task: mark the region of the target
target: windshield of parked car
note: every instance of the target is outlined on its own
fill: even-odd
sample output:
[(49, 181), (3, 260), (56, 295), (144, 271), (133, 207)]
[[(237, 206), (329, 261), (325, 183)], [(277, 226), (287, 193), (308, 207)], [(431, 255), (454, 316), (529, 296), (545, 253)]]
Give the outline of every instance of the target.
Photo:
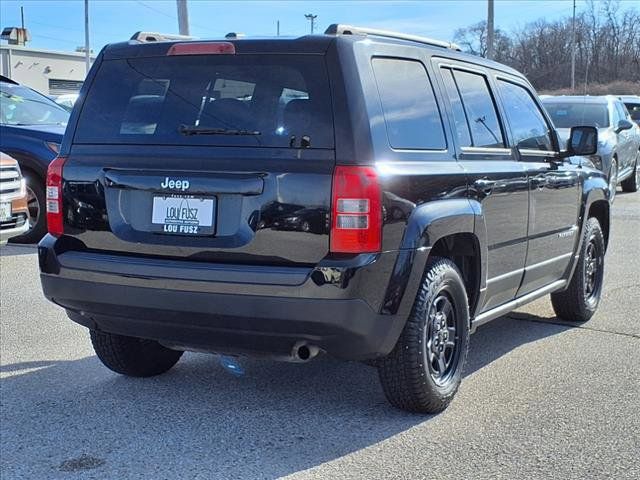
[(0, 124), (7, 125), (66, 125), (69, 118), (69, 112), (64, 109), (48, 98), (26, 87), (5, 82), (0, 83)]
[(590, 126), (598, 128), (605, 128), (609, 127), (609, 118), (607, 105), (602, 103), (562, 102), (555, 102), (543, 101), (545, 107), (551, 117), (556, 128), (570, 128), (576, 126)]
[(322, 57), (313, 55), (260, 55), (175, 56), (108, 60), (102, 62), (82, 109), (74, 143), (189, 145), (241, 146), (312, 148), (333, 148), (333, 119), (326, 67)]
[(630, 102), (625, 102), (625, 105), (634, 121), (640, 121), (640, 102), (636, 103)]

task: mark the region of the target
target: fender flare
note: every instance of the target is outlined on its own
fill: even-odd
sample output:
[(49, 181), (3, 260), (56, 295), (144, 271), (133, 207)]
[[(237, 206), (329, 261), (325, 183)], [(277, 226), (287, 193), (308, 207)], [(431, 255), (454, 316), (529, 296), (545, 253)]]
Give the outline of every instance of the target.
[[(409, 217), (396, 262), (383, 300), (383, 313), (408, 315), (423, 276), (425, 265), (431, 249), (438, 240), (454, 234), (467, 233), (476, 236), (480, 250), (480, 283), (477, 298), (486, 285), (486, 259), (487, 255), (486, 226), (479, 203), (465, 198), (428, 202), (418, 206)], [(470, 304), (470, 312), (475, 307)]]
[(579, 252), (581, 251), (584, 231), (589, 212), (592, 206), (599, 202), (606, 206), (606, 212), (608, 217), (606, 225), (601, 225), (605, 238), (605, 248), (608, 247), (610, 224), (610, 196), (609, 185), (603, 173), (600, 172), (596, 175), (591, 175), (586, 177), (583, 184), (581, 203), (581, 211), (578, 219), (579, 231), (577, 238), (573, 256), (569, 265), (567, 268), (566, 277), (567, 282), (570, 282), (578, 262)]

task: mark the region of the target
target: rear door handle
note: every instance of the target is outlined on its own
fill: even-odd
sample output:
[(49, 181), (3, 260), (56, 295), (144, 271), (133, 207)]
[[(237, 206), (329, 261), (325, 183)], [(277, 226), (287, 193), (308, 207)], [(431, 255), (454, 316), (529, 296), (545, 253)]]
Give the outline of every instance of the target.
[(493, 189), (496, 184), (496, 182), (491, 180), (485, 179), (479, 179), (474, 182), (474, 184), (475, 188), (480, 191), (487, 195), (491, 194), (491, 193)]

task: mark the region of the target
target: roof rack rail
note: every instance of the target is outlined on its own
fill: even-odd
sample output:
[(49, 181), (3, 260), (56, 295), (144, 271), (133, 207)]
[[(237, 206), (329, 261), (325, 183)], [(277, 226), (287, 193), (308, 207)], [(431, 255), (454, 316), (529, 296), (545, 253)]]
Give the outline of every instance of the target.
[(135, 40), (143, 43), (152, 42), (179, 41), (184, 41), (193, 40), (196, 38), (190, 36), (158, 33), (154, 32), (149, 32), (139, 31), (134, 33), (130, 39), (131, 40)]
[(431, 38), (391, 31), (341, 24), (332, 24), (326, 29), (325, 34), (336, 35), (372, 35), (381, 37), (405, 40), (446, 48), (454, 50), (461, 51), (461, 48), (455, 43), (432, 39)]

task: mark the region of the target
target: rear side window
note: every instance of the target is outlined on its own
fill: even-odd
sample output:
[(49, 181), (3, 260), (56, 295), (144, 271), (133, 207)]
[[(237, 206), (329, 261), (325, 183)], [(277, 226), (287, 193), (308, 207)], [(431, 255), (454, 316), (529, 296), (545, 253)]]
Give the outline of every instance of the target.
[(411, 149), (442, 150), (446, 148), (446, 142), (441, 118), (432, 85), (423, 64), (417, 61), (386, 58), (374, 58), (372, 62), (375, 77), (382, 105), (389, 143), (395, 149)]
[(503, 134), (499, 122), (494, 102), (486, 78), (482, 75), (459, 70), (453, 70), (455, 82), (462, 98), (464, 109), (471, 133), (472, 146), (492, 148), (505, 146)]
[(523, 87), (507, 81), (499, 80), (498, 84), (506, 114), (510, 125), (514, 143), (518, 148), (551, 151), (553, 150), (553, 146), (548, 125), (538, 106), (533, 99), (528, 91)]
[(322, 57), (306, 55), (201, 55), (136, 58), (103, 61), (82, 108), (74, 139), (75, 144), (122, 144), (244, 146), (333, 148), (333, 117), (326, 68)]

